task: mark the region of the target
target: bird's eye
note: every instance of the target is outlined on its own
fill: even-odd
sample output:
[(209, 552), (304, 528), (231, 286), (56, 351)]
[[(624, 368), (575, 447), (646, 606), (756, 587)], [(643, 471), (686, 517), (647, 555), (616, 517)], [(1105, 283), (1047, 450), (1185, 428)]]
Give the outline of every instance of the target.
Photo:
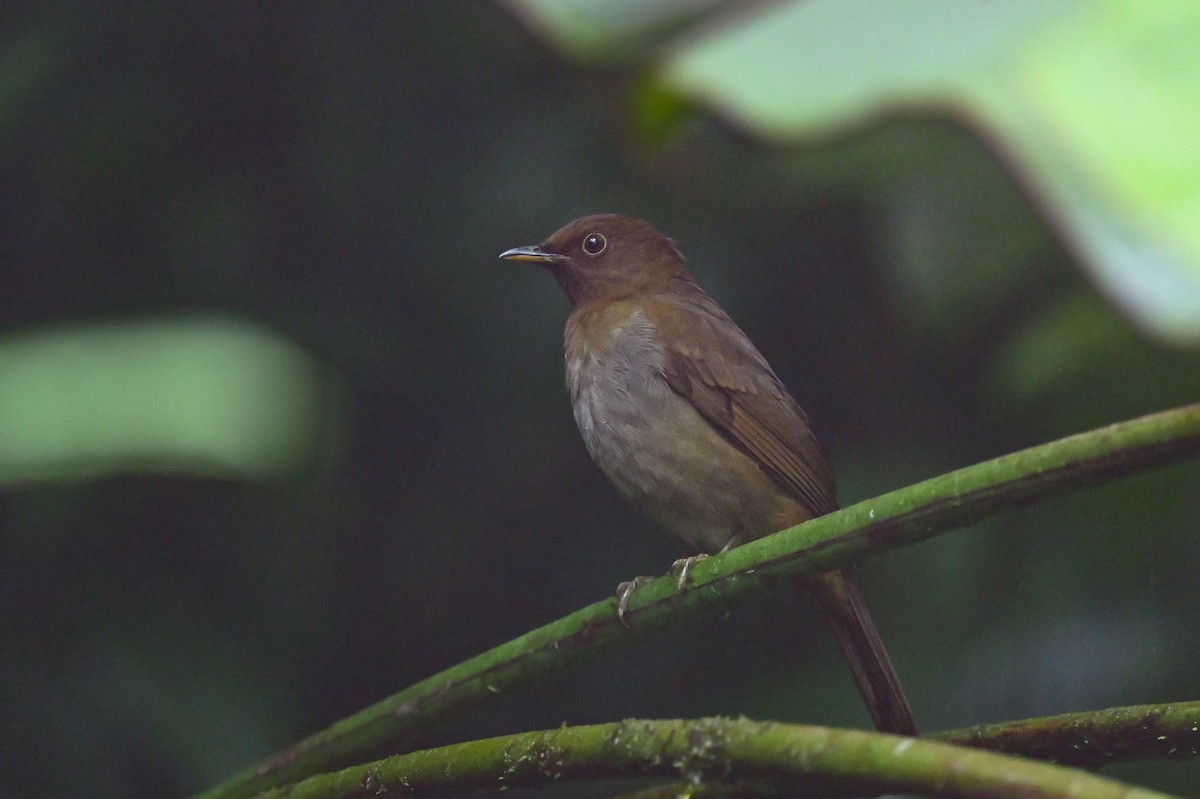
[(585, 253), (592, 256), (596, 256), (603, 252), (607, 245), (607, 240), (602, 234), (596, 233), (592, 233), (585, 237), (582, 244), (582, 248)]

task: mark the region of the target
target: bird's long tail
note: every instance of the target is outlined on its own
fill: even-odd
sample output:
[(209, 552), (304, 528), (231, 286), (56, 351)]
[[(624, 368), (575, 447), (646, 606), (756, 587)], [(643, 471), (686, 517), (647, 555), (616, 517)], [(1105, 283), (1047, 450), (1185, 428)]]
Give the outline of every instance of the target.
[(905, 693), (867, 608), (852, 571), (843, 570), (824, 574), (805, 583), (824, 608), (842, 651), (848, 661), (858, 688), (879, 731), (914, 736), (918, 733)]

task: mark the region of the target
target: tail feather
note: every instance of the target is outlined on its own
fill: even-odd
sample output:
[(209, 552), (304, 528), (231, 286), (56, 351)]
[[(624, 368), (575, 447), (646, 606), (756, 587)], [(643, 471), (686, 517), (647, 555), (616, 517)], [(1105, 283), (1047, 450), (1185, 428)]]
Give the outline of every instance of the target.
[(880, 731), (913, 736), (917, 735), (917, 728), (905, 693), (867, 608), (851, 570), (829, 572), (805, 583), (824, 608), (840, 647), (850, 666), (857, 686), (870, 712), (876, 729)]

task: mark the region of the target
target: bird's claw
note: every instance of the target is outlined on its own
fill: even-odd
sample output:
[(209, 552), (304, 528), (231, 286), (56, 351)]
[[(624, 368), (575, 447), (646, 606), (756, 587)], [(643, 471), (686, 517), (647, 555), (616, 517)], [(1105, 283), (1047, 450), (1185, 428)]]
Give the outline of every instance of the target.
[(639, 576), (629, 581), (621, 582), (618, 586), (616, 591), (617, 605), (617, 614), (619, 622), (628, 629), (630, 626), (626, 619), (626, 614), (628, 610), (628, 605), (631, 597), (636, 590), (656, 578), (649, 576)]
[(696, 564), (708, 558), (707, 554), (700, 554), (677, 560), (672, 564), (671, 571), (679, 570), (679, 575), (677, 583), (677, 592), (682, 593), (686, 588), (691, 577), (691, 571)]
[[(617, 616), (623, 626), (630, 628), (626, 616), (631, 597), (640, 587), (654, 580), (653, 576), (639, 576), (632, 580), (623, 582), (618, 585), (616, 593), (617, 605)], [(692, 570), (695, 564), (707, 559), (708, 555), (701, 554), (677, 560), (672, 564), (671, 571), (680, 571), (677, 583), (677, 590), (680, 594), (685, 590), (690, 580)]]

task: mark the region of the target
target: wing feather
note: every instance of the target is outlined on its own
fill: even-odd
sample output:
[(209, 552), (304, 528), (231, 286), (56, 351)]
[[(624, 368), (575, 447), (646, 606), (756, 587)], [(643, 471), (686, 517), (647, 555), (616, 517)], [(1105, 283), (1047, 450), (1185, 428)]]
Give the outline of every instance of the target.
[(673, 391), (690, 401), (699, 414), (738, 449), (749, 456), (782, 487), (802, 502), (815, 517), (837, 509), (835, 479), (826, 453), (813, 434), (807, 417), (748, 338), (710, 298), (701, 292), (699, 297), (689, 296), (685, 304), (674, 307), (669, 318), (677, 318), (680, 310), (684, 311), (695, 337), (670, 336), (662, 374)]

